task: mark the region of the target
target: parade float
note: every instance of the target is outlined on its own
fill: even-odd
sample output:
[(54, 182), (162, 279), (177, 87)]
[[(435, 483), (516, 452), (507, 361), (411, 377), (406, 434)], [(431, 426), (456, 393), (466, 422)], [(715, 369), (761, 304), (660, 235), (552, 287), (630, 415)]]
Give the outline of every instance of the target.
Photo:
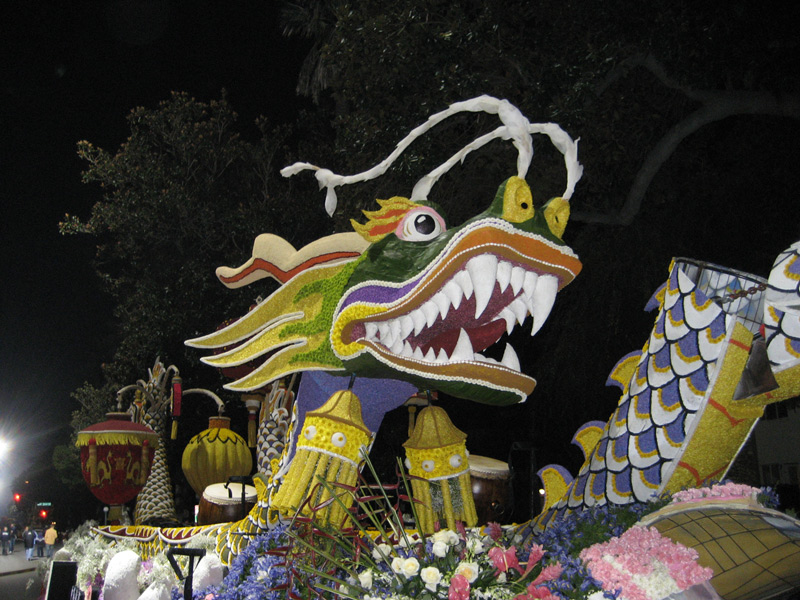
[[(486, 112), (498, 116), (502, 125), (463, 148), (415, 184), (408, 196), (386, 199), (350, 232), (331, 235), (298, 250), (274, 233), (257, 237), (251, 258), (237, 268), (219, 267), (217, 277), (231, 289), (272, 277), (280, 287), (241, 318), (187, 344), (207, 352), (204, 362), (238, 375), (226, 388), (242, 394), (254, 421), (256, 448), (253, 509), (240, 520), (183, 527), (159, 527), (138, 516), (133, 525), (94, 526), (90, 560), (83, 560), (78, 584), (105, 581), (105, 598), (139, 598), (161, 598), (192, 592), (203, 598), (540, 598), (767, 598), (800, 587), (800, 522), (773, 509), (769, 492), (722, 481), (767, 405), (800, 394), (800, 243), (779, 254), (768, 279), (704, 263), (677, 258), (647, 307), (657, 311), (654, 327), (643, 348), (620, 359), (608, 380), (623, 392), (608, 422), (593, 421), (579, 428), (574, 440), (586, 459), (575, 477), (556, 464), (539, 470), (545, 493), (544, 511), (529, 523), (481, 523), (475, 509), (467, 432), (460, 431), (437, 403), (417, 401), (436, 392), (501, 408), (525, 400), (535, 387), (509, 343), (499, 361), (488, 357), (485, 350), (527, 322), (535, 336), (549, 315), (558, 294), (581, 272), (581, 261), (563, 240), (570, 212), (569, 202), (582, 172), (575, 141), (555, 123), (531, 123), (509, 102), (485, 96), (452, 105), (410, 133), (384, 161), (363, 173), (346, 177), (304, 162), (283, 169), (286, 177), (311, 170), (325, 192), (329, 215), (336, 209), (338, 187), (381, 176), (412, 141), (457, 112)], [(443, 209), (426, 198), (445, 171), (493, 139), (510, 140), (518, 152), (516, 173), (501, 184), (485, 211), (457, 227), (447, 222)], [(422, 406), (411, 425), (394, 481), (369, 480), (369, 452), (386, 413), (409, 402)], [(533, 135), (547, 137), (563, 157), (568, 179), (563, 194), (535, 207), (525, 178), (533, 156)], [(163, 565), (179, 549), (186, 549), (180, 585)], [(199, 468), (190, 474), (199, 488), (210, 485)], [(126, 558), (106, 567), (107, 557), (124, 552)], [(172, 409), (180, 415), (180, 398), (172, 392)], [(192, 556), (206, 553), (195, 569)]]

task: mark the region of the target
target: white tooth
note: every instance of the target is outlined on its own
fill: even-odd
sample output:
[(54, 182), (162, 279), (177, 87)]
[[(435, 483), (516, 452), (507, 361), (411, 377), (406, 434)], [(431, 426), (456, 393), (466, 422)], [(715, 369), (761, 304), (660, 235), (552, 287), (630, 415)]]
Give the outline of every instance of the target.
[(511, 279), (510, 284), (511, 284), (514, 295), (518, 294), (523, 285), (526, 271), (522, 267), (514, 266), (511, 273)]
[(459, 285), (462, 291), (465, 298), (468, 299), (472, 296), (474, 290), (472, 281), (467, 271), (463, 270), (457, 273), (453, 278), (452, 281)]
[(527, 270), (523, 284), (523, 289), (526, 296), (531, 297), (536, 287), (536, 283), (538, 278), (538, 274), (528, 271)]
[(440, 349), (435, 361), (437, 363), (446, 363), (450, 361), (450, 359), (447, 355), (447, 354), (442, 347)]
[(447, 297), (454, 309), (458, 309), (461, 303), (464, 293), (461, 287), (454, 280), (450, 280), (444, 287), (442, 291)]
[(420, 360), (425, 360), (425, 356), (424, 356), (420, 347), (418, 345), (413, 351), (413, 355), (412, 353), (413, 358)]
[(529, 314), (533, 314), (534, 310), (534, 305), (532, 296), (529, 296), (525, 294), (520, 294), (516, 300), (523, 302)]
[(474, 353), (469, 336), (466, 331), (462, 328), (460, 332), (458, 340), (454, 349), (450, 356), (450, 361), (463, 360), (471, 361)]
[(478, 319), (482, 314), (491, 299), (496, 280), (496, 274), (498, 261), (496, 256), (491, 254), (483, 254), (471, 259), (468, 263), (466, 268), (472, 281), (474, 289), (476, 303), (475, 318)]
[(412, 357), (413, 355), (413, 350), (409, 342), (405, 341), (403, 344), (403, 349), (402, 347), (401, 355), (407, 357)]
[(509, 285), (511, 277), (512, 264), (506, 261), (502, 261), (498, 263), (497, 272), (497, 282), (499, 286), (501, 294)]
[(516, 318), (517, 323), (521, 325), (524, 321), (528, 314), (528, 309), (525, 303), (521, 298), (516, 298), (508, 307), (514, 314)]
[(515, 371), (520, 372), (520, 365), (519, 360), (516, 353), (510, 344), (506, 344), (503, 356), (500, 362), (505, 366)]
[(535, 335), (541, 328), (547, 319), (552, 309), (558, 290), (558, 280), (555, 276), (549, 275), (542, 275), (538, 280), (536, 288), (533, 294), (534, 309), (532, 313), (534, 318), (531, 335)]
[(398, 355), (402, 354), (404, 345), (402, 340), (397, 339), (393, 344), (390, 349), (392, 353)]
[(409, 315), (405, 315), (399, 319), (401, 327), (400, 333), (401, 339), (406, 339), (410, 333), (414, 330), (414, 321)]
[(506, 324), (506, 332), (510, 335), (516, 323), (516, 316), (509, 308), (505, 308), (499, 313), (498, 318), (504, 319)]
[(372, 322), (365, 322), (365, 336), (367, 340), (376, 340), (377, 338), (378, 327), (376, 323)]
[(429, 362), (437, 362), (436, 353), (431, 346), (425, 355), (425, 360)]
[(440, 313), (443, 320), (445, 319), (448, 313), (450, 305), (450, 302), (447, 296), (441, 291), (433, 296), (431, 300), (437, 307)]
[(420, 309), (417, 309), (409, 313), (414, 325), (414, 335), (418, 335), (426, 325), (426, 318), (424, 313)]
[(427, 327), (431, 327), (436, 320), (439, 315), (439, 309), (433, 302), (429, 301), (423, 304), (420, 309), (424, 315), (426, 320)]
[(392, 319), (389, 323), (391, 337), (396, 340), (402, 340), (406, 338), (400, 335), (401, 331), (401, 324), (399, 319)]
[(383, 345), (390, 348), (394, 341), (394, 339), (391, 334), (390, 328), (388, 322), (383, 322), (378, 323), (378, 327), (380, 335), (380, 340)]
[(484, 356), (479, 353), (474, 353), (473, 358), (476, 362), (480, 362), (490, 364), (497, 364), (497, 361), (489, 357)]

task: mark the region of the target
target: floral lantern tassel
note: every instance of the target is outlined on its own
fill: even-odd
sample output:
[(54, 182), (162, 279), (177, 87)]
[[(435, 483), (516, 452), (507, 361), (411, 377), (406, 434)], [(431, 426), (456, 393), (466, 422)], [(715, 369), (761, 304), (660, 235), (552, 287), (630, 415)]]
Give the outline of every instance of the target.
[(406, 465), (412, 478), (411, 482), (414, 499), (420, 502), (416, 504), (419, 529), (428, 534), (434, 532), (438, 521), (445, 520), (447, 528), (455, 530), (457, 520), (463, 521), (467, 526), (473, 526), (478, 522), (473, 498), (465, 443), (466, 434), (455, 427), (444, 409), (430, 405), (420, 411), (411, 437), (403, 444), (406, 450)]
[(242, 398), (248, 411), (248, 426), (247, 430), (248, 436), (248, 447), (255, 448), (257, 444), (257, 421), (264, 398), (258, 394), (244, 394)]
[(335, 500), (322, 509), (313, 509), (331, 498), (329, 489), (319, 484), (320, 479), (349, 486), (356, 486), (361, 452), (368, 447), (371, 435), (362, 418), (360, 399), (348, 389), (334, 393), (319, 409), (307, 413), (301, 433), (298, 437), (296, 453), (281, 486), (274, 499), (274, 506), (284, 515), (293, 516), (302, 505), (302, 514), (313, 516), (321, 524), (339, 525), (345, 519), (345, 508), (349, 509), (353, 497), (347, 493), (340, 498), (345, 507)]

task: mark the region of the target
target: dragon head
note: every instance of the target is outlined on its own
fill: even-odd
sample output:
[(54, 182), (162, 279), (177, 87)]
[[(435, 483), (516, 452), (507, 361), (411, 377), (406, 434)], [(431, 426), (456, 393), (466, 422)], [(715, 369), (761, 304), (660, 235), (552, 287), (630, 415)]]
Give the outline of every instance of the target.
[[(344, 177), (303, 162), (282, 170), (286, 176), (311, 168), (322, 187), (327, 188), (326, 207), (331, 215), (336, 206), (335, 187), (380, 176), (412, 139), (455, 112), (484, 110), (498, 114), (505, 125), (462, 149), (415, 185), (410, 198), (396, 197), (379, 202), (380, 210), (366, 213), (366, 224), (353, 222), (354, 232), (335, 234), (297, 250), (281, 238), (268, 234), (257, 237), (252, 259), (239, 268), (219, 268), (217, 274), (228, 287), (237, 287), (270, 275), (284, 285), (244, 317), (218, 332), (186, 342), (197, 347), (227, 350), (203, 361), (222, 368), (251, 363), (255, 370), (225, 387), (239, 391), (254, 390), (290, 373), (317, 370), (407, 381), (421, 388), (438, 389), (453, 396), (501, 406), (526, 399), (536, 381), (521, 373), (517, 355), (508, 343), (499, 361), (487, 356), (486, 350), (532, 315), (532, 335), (539, 331), (549, 314), (557, 293), (582, 269), (579, 259), (561, 240), (570, 212), (568, 200), (582, 171), (577, 159), (577, 143), (553, 123), (531, 124), (507, 101), (484, 96), (450, 106), (413, 131), (384, 162), (361, 174)], [(471, 151), (496, 138), (512, 139), (519, 152), (517, 174), (502, 183), (488, 209), (455, 229), (449, 227), (441, 210), (425, 198), (438, 178)], [(567, 172), (567, 190), (537, 209), (524, 176), (532, 157), (531, 133), (546, 134), (564, 156)]]
[(576, 276), (582, 267), (576, 255), (560, 240), (569, 215), (569, 202), (555, 197), (538, 210), (534, 207), (529, 186), (519, 177), (512, 177), (502, 184), (488, 210), (456, 228), (449, 229), (441, 212), (434, 204), (397, 198), (381, 202), (382, 210), (368, 214), (369, 223), (353, 227), (372, 243), (354, 269), (333, 317), (330, 336), (333, 351), (349, 372), (408, 380), (424, 388), (438, 389), (451, 395), (492, 404), (507, 404), (526, 399), (536, 381), (520, 372), (519, 359), (509, 343), (499, 361), (482, 353), (531, 315), (533, 319), (531, 335), (539, 331), (551, 311), (557, 292)]

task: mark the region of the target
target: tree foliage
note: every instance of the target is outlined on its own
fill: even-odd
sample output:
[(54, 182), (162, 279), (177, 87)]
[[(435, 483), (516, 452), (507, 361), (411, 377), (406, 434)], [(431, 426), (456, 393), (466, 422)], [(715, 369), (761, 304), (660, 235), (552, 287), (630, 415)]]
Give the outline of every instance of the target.
[[(254, 237), (267, 230), (302, 239), (306, 234), (285, 208), (288, 203), (288, 187), (272, 189), (276, 157), (281, 151), (288, 134), (284, 129), (269, 130), (266, 123), (258, 122), (261, 137), (255, 142), (246, 141), (237, 130), (236, 115), (225, 99), (200, 103), (184, 93), (177, 93), (154, 109), (138, 107), (129, 114), (130, 137), (114, 154), (83, 140), (78, 146), (78, 153), (88, 164), (83, 176), (84, 182), (100, 184), (104, 198), (95, 204), (86, 221), (68, 215), (61, 227), (64, 233), (89, 233), (97, 237), (96, 269), (114, 300), (121, 333), (120, 343), (114, 359), (106, 365), (106, 376), (119, 387), (141, 377), (157, 356), (180, 365), (181, 370), (197, 365), (197, 352), (185, 351), (182, 340), (214, 329), (223, 319), (245, 313), (258, 292), (233, 293), (215, 279), (213, 270), (220, 265), (241, 262), (249, 258)], [(313, 217), (306, 224), (309, 235), (313, 236)], [(205, 368), (198, 371), (200, 377), (213, 370)]]

